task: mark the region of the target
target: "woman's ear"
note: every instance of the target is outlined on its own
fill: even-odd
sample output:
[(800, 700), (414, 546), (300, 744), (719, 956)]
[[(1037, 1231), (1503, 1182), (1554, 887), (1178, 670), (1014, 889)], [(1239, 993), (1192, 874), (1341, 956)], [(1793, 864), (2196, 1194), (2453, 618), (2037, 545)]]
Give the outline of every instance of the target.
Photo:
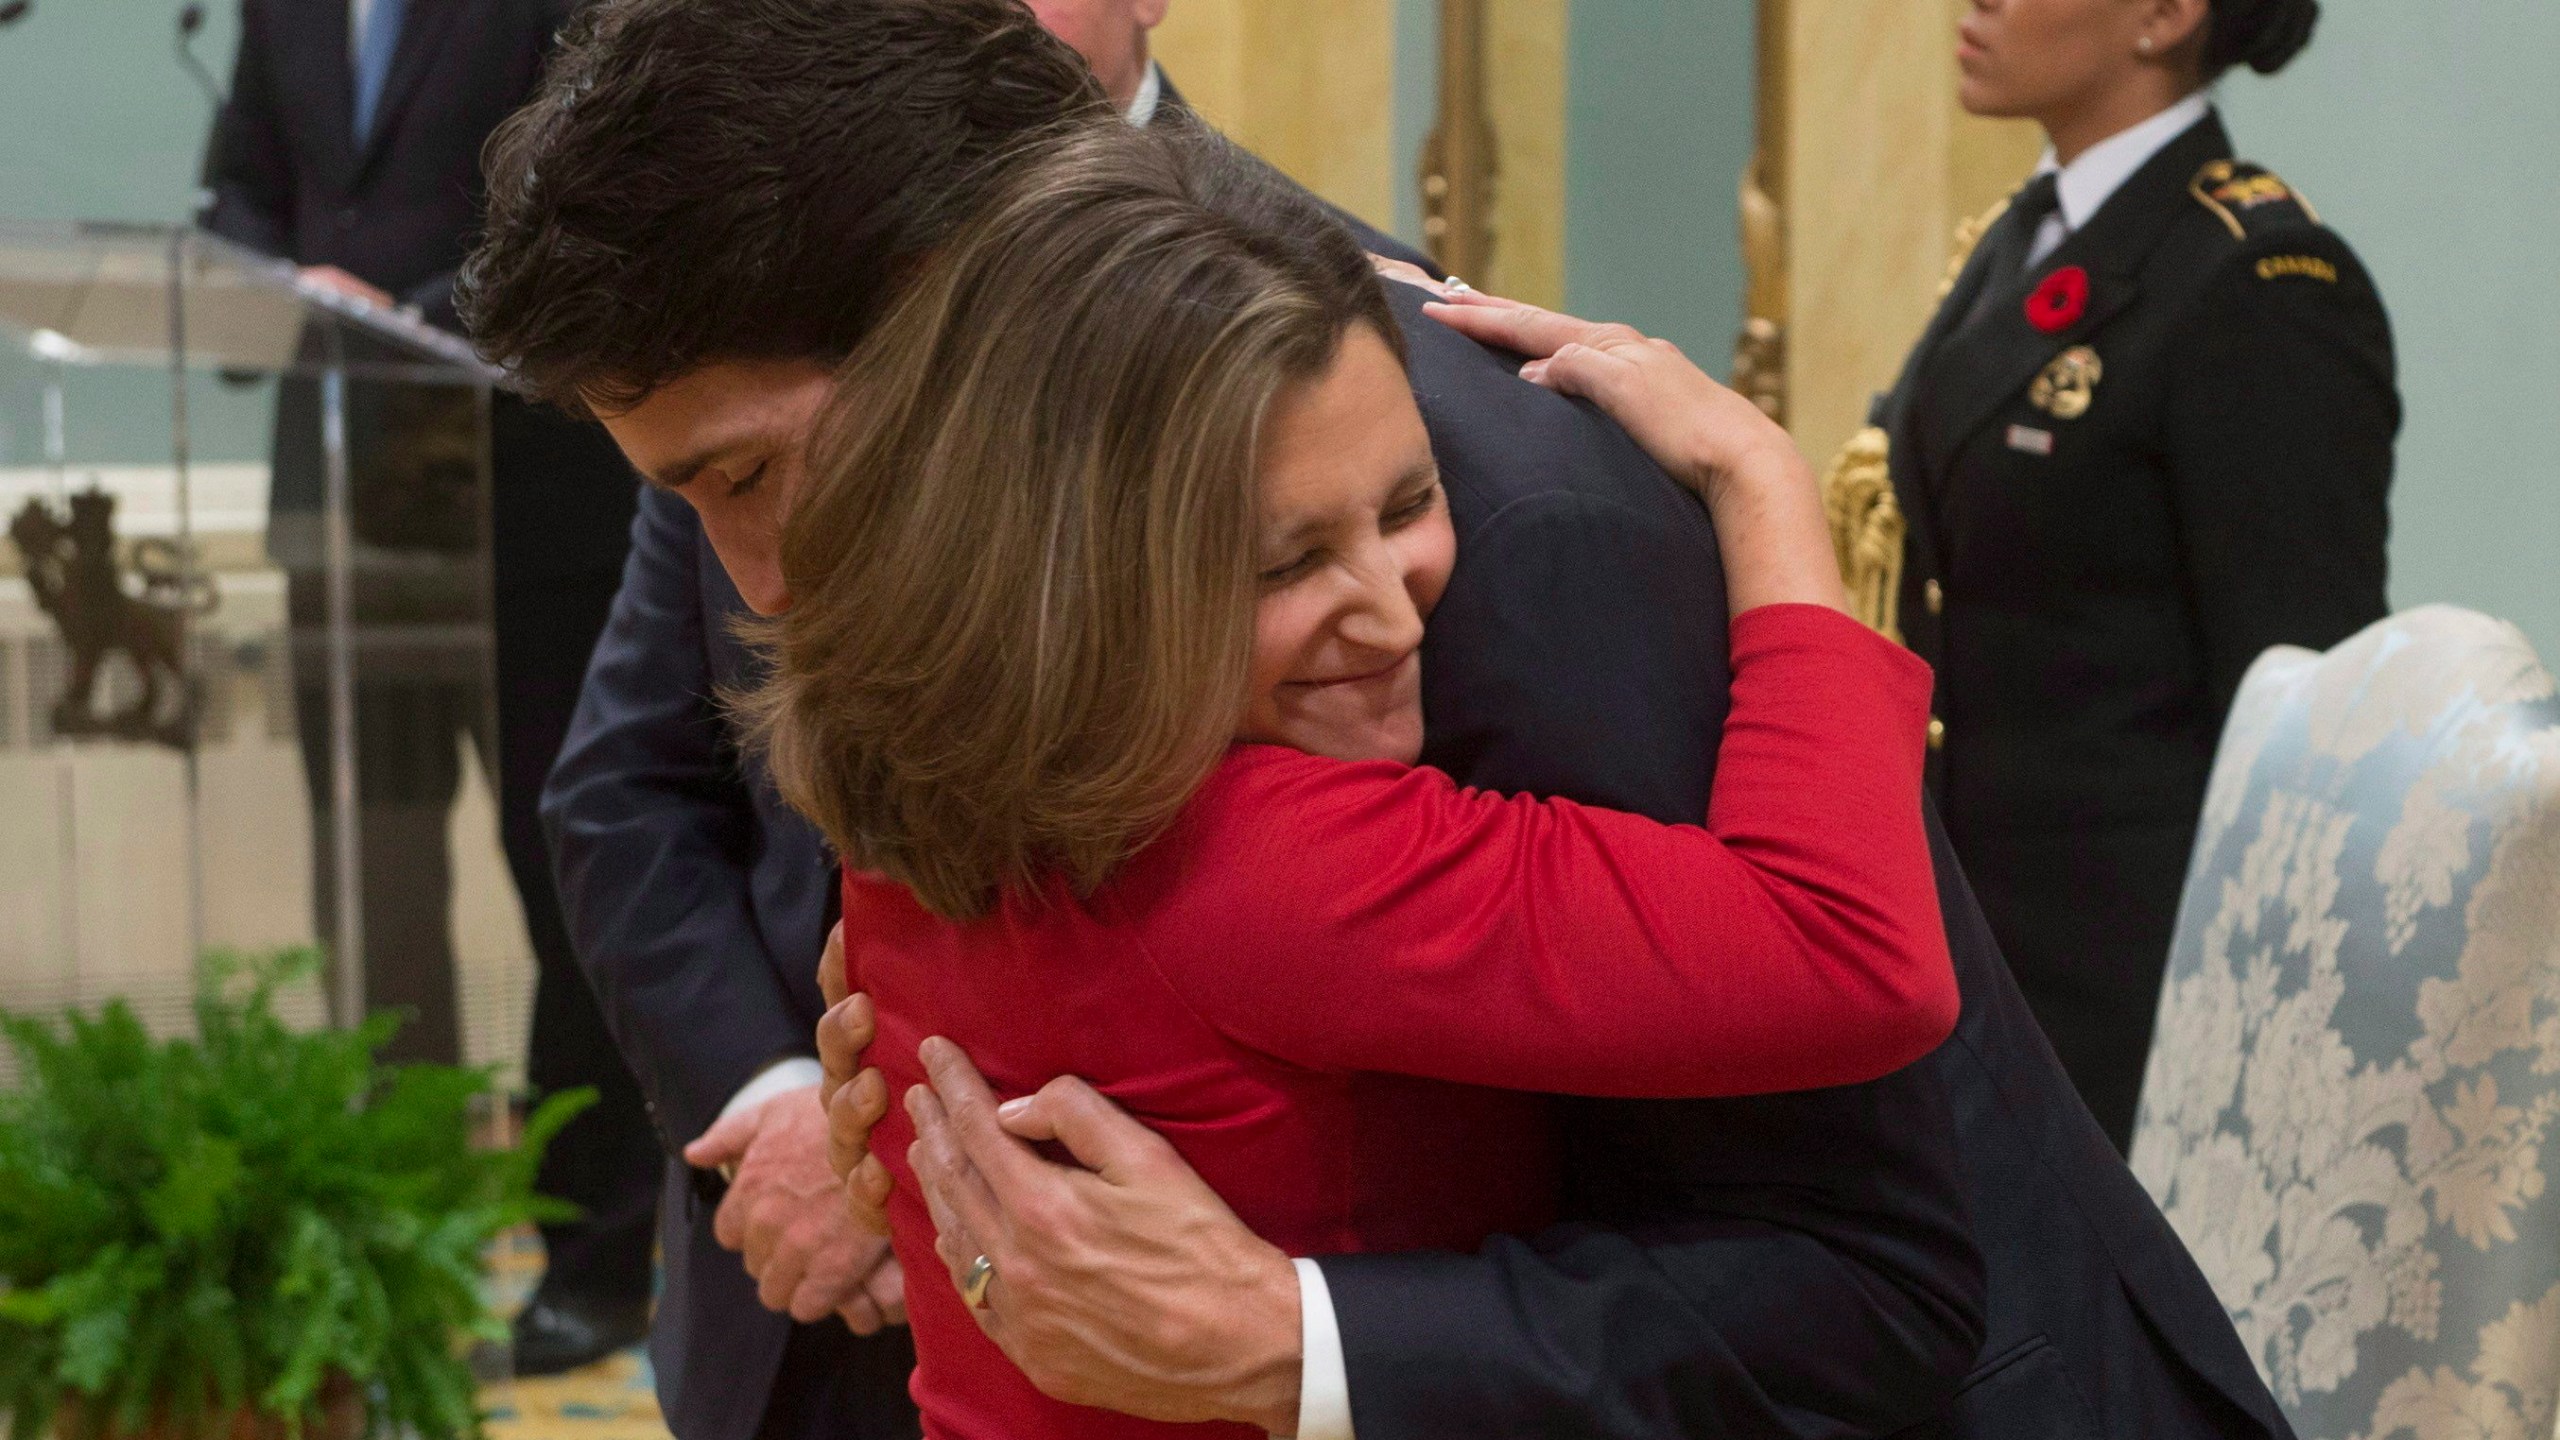
[(2212, 18), (2212, 0), (2147, 0), (2147, 13), (2136, 44), (2143, 58), (2161, 61), (2181, 60), (2192, 64), (2199, 61)]

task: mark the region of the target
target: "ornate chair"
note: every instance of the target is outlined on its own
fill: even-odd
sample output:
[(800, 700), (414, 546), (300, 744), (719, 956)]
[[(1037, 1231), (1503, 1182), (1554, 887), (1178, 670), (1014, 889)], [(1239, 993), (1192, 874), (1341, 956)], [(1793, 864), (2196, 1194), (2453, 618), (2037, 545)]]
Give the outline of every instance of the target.
[(2553, 1435), (2560, 1380), (2560, 1194), (2546, 1184), (2560, 1107), (2560, 694), (2521, 634), (2507, 624), (2441, 605), (2386, 619), (2324, 655), (2279, 647), (2249, 671), (2220, 744), (2185, 890), (2138, 1119), (2132, 1166), (2195, 1253), (2302, 1440), (2540, 1440)]

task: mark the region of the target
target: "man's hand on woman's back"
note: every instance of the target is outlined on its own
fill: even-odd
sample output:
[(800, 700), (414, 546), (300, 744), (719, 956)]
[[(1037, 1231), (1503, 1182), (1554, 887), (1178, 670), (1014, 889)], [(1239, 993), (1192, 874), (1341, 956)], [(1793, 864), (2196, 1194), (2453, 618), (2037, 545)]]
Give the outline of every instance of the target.
[[(857, 1229), (874, 1236), (887, 1234), (886, 1205), (892, 1182), (884, 1165), (870, 1151), (870, 1134), (886, 1113), (888, 1098), (886, 1080), (880, 1071), (861, 1063), (874, 1034), (873, 1014), (868, 996), (841, 994), (841, 980), (816, 1031), (824, 1077), (819, 1093), (827, 1120), (827, 1159), (841, 1189), (846, 1214)], [(828, 953), (835, 954), (841, 941), (831, 935)]]

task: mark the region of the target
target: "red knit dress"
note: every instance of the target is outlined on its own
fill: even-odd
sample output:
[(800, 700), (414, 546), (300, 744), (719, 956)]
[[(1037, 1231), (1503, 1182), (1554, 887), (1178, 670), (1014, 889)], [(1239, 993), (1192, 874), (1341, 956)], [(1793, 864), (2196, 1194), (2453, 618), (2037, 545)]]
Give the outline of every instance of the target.
[[(849, 978), (877, 1007), (876, 1062), (896, 1097), (923, 1079), (915, 1049), (932, 1034), (960, 1042), (1002, 1095), (1025, 1094), (1060, 1074), (1080, 1075), (1168, 1139), (1254, 1230), (1294, 1256), (1412, 1248), (1471, 1249), (1493, 1232), (1535, 1230), (1551, 1216), (1555, 1176), (1539, 1091), (1634, 1097), (1724, 1096), (1863, 1082), (1917, 1060), (1950, 1033), (1959, 1006), (1921, 816), (1923, 736), (1932, 682), (1926, 665), (1836, 611), (1792, 604), (1748, 611), (1732, 622), (1733, 697), (1705, 826), (1670, 826), (1577, 804), (1476, 793), (1425, 767), (1331, 761), (1265, 745), (1235, 747), (1168, 832), (1087, 899), (1059, 884), (966, 924), (931, 917), (897, 884), (849, 874), (844, 907)], [(920, 1360), (911, 1387), (936, 1440), (1251, 1436), (1248, 1427), (1157, 1425), (1044, 1398), (978, 1330), (948, 1282), (906, 1154), (913, 1131), (895, 1103), (872, 1141), (897, 1182), (889, 1210)]]

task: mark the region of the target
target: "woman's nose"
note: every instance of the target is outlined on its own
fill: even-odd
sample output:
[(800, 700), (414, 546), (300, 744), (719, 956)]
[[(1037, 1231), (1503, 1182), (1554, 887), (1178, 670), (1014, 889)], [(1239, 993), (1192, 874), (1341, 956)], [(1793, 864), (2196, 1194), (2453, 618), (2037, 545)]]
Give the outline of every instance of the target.
[(1420, 646), (1424, 623), (1404, 569), (1389, 552), (1361, 570), (1359, 600), (1345, 616), (1341, 629), (1345, 639), (1362, 647), (1396, 655)]

